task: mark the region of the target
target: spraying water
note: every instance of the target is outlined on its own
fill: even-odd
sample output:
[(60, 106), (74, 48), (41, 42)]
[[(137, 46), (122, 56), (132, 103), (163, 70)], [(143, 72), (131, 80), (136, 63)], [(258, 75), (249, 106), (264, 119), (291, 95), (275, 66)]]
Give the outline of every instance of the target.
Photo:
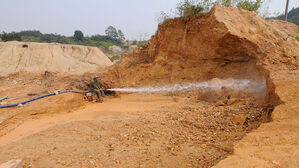
[(213, 80), (195, 83), (175, 84), (160, 86), (149, 87), (131, 88), (120, 88), (106, 89), (110, 91), (131, 92), (145, 92), (149, 93), (160, 92), (169, 92), (184, 91), (197, 90), (201, 89), (206, 90), (218, 90), (224, 87), (227, 88), (232, 89), (236, 91), (255, 92), (260, 92), (261, 90), (265, 90), (266, 85), (266, 81), (258, 82), (257, 82), (245, 79), (241, 80), (233, 79), (221, 80), (223, 79), (213, 79)]

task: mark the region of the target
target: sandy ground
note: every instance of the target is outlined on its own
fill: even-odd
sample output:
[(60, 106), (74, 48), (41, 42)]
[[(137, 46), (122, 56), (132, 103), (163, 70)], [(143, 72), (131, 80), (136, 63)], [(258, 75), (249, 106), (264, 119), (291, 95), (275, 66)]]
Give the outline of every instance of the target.
[[(66, 113), (49, 116), (49, 115), (37, 118), (30, 119), (19, 126), (15, 129), (4, 136), (0, 137), (0, 143), (3, 145), (8, 143), (12, 141), (15, 141), (27, 136), (44, 130), (56, 125), (59, 125), (74, 121), (79, 121), (102, 120), (120, 120), (131, 119), (136, 118), (139, 111), (150, 110), (154, 110), (162, 106), (155, 102), (163, 103), (164, 102), (170, 106), (174, 103), (170, 100), (168, 100), (172, 98), (166, 98), (155, 96), (148, 96), (142, 100), (137, 100), (141, 98), (141, 95), (137, 96), (128, 95), (121, 98), (116, 98), (105, 100), (105, 103), (100, 104), (98, 103), (88, 103), (78, 109), (74, 111), (69, 111)], [(66, 97), (74, 97), (79, 98), (82, 102), (82, 97), (76, 96), (74, 94), (70, 94)], [(63, 95), (63, 98), (61, 95), (58, 99), (64, 98), (67, 95)]]
[(97, 71), (99, 67), (106, 67), (112, 65), (112, 63), (108, 57), (97, 47), (91, 47), (76, 45), (66, 45), (54, 43), (45, 43), (23, 42), (12, 41), (8, 42), (0, 42), (0, 76), (4, 76), (21, 71), (53, 71), (66, 72), (70, 74), (83, 74), (86, 72), (93, 72)]
[[(259, 103), (255, 103), (252, 99), (233, 99), (228, 106), (224, 104), (216, 107), (214, 103), (201, 102), (194, 96), (180, 96), (173, 94), (168, 95), (154, 94), (130, 94), (117, 97), (106, 97), (104, 103), (88, 103), (69, 111), (59, 111), (51, 113), (35, 113), (29, 116), (39, 104), (48, 105), (54, 104), (58, 107), (63, 107), (65, 97), (69, 97), (75, 102), (84, 102), (81, 95), (66, 94), (48, 98), (52, 101), (37, 101), (22, 107), (22, 122), (12, 117), (5, 120), (2, 124), (0, 143), (0, 163), (12, 159), (19, 158), (23, 159), (25, 167), (153, 167), (208, 167), (213, 165), (230, 154), (232, 150), (232, 143), (242, 138), (250, 130), (259, 126), (261, 122), (267, 121), (269, 115)], [(249, 114), (256, 117), (245, 118)], [(5, 112), (1, 110), (1, 117)], [(57, 102), (53, 100), (62, 100)]]

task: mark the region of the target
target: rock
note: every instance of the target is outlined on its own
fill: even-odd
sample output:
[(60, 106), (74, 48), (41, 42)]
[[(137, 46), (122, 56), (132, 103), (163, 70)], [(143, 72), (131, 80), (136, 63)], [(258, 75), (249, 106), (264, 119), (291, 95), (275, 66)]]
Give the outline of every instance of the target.
[(92, 95), (92, 93), (86, 93), (86, 97), (91, 97)]
[(222, 113), (218, 112), (213, 115), (216, 117), (217, 117), (221, 115), (221, 114)]
[(223, 106), (226, 104), (222, 101), (218, 101), (215, 105), (216, 107)]
[(234, 116), (233, 121), (236, 125), (242, 124), (246, 121), (246, 117), (242, 114)]
[(16, 160), (11, 160), (7, 162), (0, 165), (0, 168), (22, 168), (23, 167), (22, 164), (22, 160), (20, 159)]
[(23, 107), (23, 104), (18, 104), (18, 107)]
[(98, 101), (98, 97), (95, 93), (93, 96), (92, 94), (92, 100), (93, 102), (97, 102)]
[(234, 98), (232, 98), (228, 100), (227, 104), (230, 105), (234, 104), (238, 102), (238, 99)]
[(133, 87), (137, 86), (136, 85), (135, 81), (134, 83), (133, 81), (130, 86)]

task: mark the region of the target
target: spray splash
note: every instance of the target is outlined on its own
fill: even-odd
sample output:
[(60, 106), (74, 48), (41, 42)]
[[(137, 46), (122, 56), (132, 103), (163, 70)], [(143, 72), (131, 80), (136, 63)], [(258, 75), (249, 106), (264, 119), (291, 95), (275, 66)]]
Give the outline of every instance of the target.
[(245, 79), (244, 80), (230, 79), (225, 80), (219, 79), (213, 79), (213, 80), (196, 83), (176, 84), (167, 85), (161, 86), (148, 87), (132, 88), (122, 88), (106, 89), (110, 91), (131, 92), (137, 92), (139, 93), (144, 92), (148, 93), (161, 92), (169, 92), (186, 91), (203, 89), (204, 90), (218, 90), (224, 87), (227, 88), (232, 89), (236, 91), (255, 92), (260, 92), (261, 90), (265, 90), (265, 85), (266, 87), (265, 81), (261, 82), (256, 82)]

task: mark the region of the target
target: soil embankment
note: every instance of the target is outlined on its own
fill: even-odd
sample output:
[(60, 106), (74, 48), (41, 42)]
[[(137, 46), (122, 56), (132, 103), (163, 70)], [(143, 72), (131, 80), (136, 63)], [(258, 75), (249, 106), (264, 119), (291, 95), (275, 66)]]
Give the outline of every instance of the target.
[(46, 71), (65, 72), (71, 74), (83, 74), (86, 72), (95, 72), (100, 67), (106, 67), (112, 65), (112, 63), (108, 57), (99, 49), (95, 47), (90, 47), (74, 45), (50, 44), (42, 43), (20, 42), (0, 42), (0, 76), (3, 76), (21, 71)]
[[(269, 74), (268, 70), (285, 69), (293, 70), (298, 68), (298, 58), (296, 57), (298, 41), (291, 35), (298, 34), (298, 27), (290, 23), (290, 29), (281, 29), (281, 24), (278, 24), (274, 21), (266, 21), (255, 13), (236, 9), (215, 6), (209, 13), (187, 18), (178, 18), (167, 22), (166, 24), (160, 25), (156, 33), (145, 47), (136, 51), (132, 54), (125, 55), (121, 62), (117, 63), (112, 69), (110, 74), (115, 74), (115, 85), (126, 86), (155, 85), (174, 83), (194, 82), (210, 80), (214, 78), (220, 78), (249, 79), (255, 81), (263, 81)], [(266, 81), (269, 85), (272, 81)], [(111, 75), (107, 75), (107, 78), (111, 77)]]

